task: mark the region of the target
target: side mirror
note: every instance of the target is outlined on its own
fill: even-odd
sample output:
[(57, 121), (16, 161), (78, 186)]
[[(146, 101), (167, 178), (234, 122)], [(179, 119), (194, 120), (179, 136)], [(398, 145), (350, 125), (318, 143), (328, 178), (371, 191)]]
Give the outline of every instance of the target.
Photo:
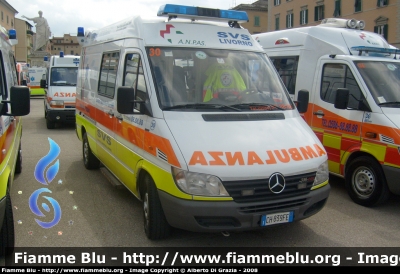
[[(117, 111), (122, 114), (144, 114), (152, 117), (152, 113), (149, 101), (143, 100), (135, 100), (135, 92), (134, 88), (130, 87), (119, 87), (117, 90)], [(135, 111), (134, 109), (136, 104), (139, 104), (139, 112)]]
[[(23, 86), (13, 86), (10, 90), (10, 99), (9, 101), (3, 100), (1, 102), (2, 108), (1, 113), (2, 115), (13, 116), (24, 116), (29, 114), (30, 112), (30, 92), (29, 87)], [(9, 114), (7, 104), (10, 104), (11, 110)]]
[(336, 95), (334, 103), (334, 107), (338, 109), (347, 109), (349, 100), (349, 90), (346, 88), (338, 88), (336, 91)]
[(23, 86), (27, 86), (27, 80), (22, 80), (22, 84)]
[(40, 82), (40, 87), (42, 88), (46, 88), (46, 84), (47, 86), (46, 81), (45, 79), (41, 79)]
[(297, 101), (297, 108), (299, 112), (299, 113), (303, 113), (307, 112), (308, 108), (309, 98), (309, 91), (305, 90), (301, 90), (298, 92)]
[(117, 111), (122, 114), (134, 114), (134, 103), (135, 95), (134, 88), (128, 87), (119, 87), (117, 90)]

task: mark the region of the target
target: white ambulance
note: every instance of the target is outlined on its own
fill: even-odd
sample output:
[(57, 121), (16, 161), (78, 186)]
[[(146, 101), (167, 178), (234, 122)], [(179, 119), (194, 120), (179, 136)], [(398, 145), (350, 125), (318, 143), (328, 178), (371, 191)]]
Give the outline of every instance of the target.
[(297, 110), (267, 56), (255, 40), (239, 23), (248, 21), (247, 12), (166, 4), (159, 9), (158, 17), (147, 19), (135, 16), (95, 31), (84, 34), (84, 28), (78, 28), (78, 39), (82, 45), (81, 61), (78, 76), (76, 103), (76, 133), (82, 142), (84, 166), (89, 169), (100, 168), (114, 183), (124, 185), (143, 203), (144, 229), (149, 240), (167, 237), (172, 227), (198, 232), (224, 232), (260, 229), (273, 225), (297, 221), (314, 215), (324, 207), (330, 192), (326, 152), (321, 143), (299, 114), (299, 110), (308, 105), (307, 93), (303, 94)]
[(40, 81), (40, 87), (45, 89), (44, 108), (44, 113), (46, 120), (46, 125), (48, 129), (54, 129), (57, 123), (75, 123), (75, 100), (76, 94), (77, 76), (80, 59), (80, 56), (66, 55), (61, 51), (59, 56), (51, 56), (49, 62), (46, 78)]
[(307, 112), (303, 116), (325, 146), (328, 154), (330, 173), (344, 177), (347, 191), (354, 202), (364, 206), (374, 206), (385, 202), (391, 193), (400, 194), (400, 113), (400, 50), (390, 45), (381, 35), (363, 30), (365, 25), (363, 21), (330, 18), (324, 20), (319, 26), (304, 27), (253, 35), (274, 63), (292, 98), (296, 98), (299, 91), (306, 90), (310, 92), (310, 104)]
[(21, 173), (22, 169), (21, 139), (22, 133), (22, 120), (20, 116), (28, 115), (30, 111), (30, 95), (28, 86), (20, 86), (19, 84), (15, 58), (13, 52), (12, 46), (17, 44), (16, 31), (12, 29), (8, 31), (0, 25), (0, 123), (0, 146), (2, 149), (0, 160), (0, 258), (4, 258), (4, 256), (12, 253), (15, 243), (13, 211), (11, 200), (11, 191), (15, 173)]

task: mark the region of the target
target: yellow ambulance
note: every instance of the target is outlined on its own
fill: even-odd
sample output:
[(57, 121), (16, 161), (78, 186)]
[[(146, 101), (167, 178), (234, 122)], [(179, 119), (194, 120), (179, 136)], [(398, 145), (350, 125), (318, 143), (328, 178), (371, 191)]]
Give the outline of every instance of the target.
[(168, 236), (172, 227), (190, 231), (228, 233), (234, 231), (255, 230), (298, 221), (311, 216), (323, 209), (329, 195), (327, 156), (322, 144), (299, 114), (308, 104), (307, 92), (301, 95), (296, 108), (262, 48), (240, 24), (249, 20), (246, 12), (167, 4), (160, 7), (156, 18), (134, 16), (100, 29), (85, 33), (83, 27), (78, 28), (78, 39), (82, 46), (76, 93), (76, 133), (82, 144), (83, 163), (87, 169), (101, 168), (108, 177), (124, 186), (143, 203), (144, 229), (148, 239), (161, 239)]
[(28, 86), (19, 86), (18, 82), (18, 77), (15, 58), (13, 53), (12, 46), (17, 44), (16, 31), (12, 29), (8, 31), (0, 26), (0, 123), (0, 147), (3, 149), (0, 157), (0, 257), (11, 254), (13, 250), (15, 241), (13, 211), (10, 194), (15, 173), (20, 173), (22, 169), (21, 138), (22, 132), (22, 120), (20, 116), (29, 114), (30, 110), (30, 95)]

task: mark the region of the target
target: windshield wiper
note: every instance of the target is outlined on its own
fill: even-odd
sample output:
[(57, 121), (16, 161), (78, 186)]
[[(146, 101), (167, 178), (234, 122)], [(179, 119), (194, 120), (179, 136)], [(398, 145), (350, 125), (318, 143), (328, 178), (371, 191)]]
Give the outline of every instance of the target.
[(394, 101), (390, 102), (384, 102), (377, 104), (380, 106), (389, 105), (393, 105), (391, 104), (396, 105), (400, 105), (400, 101)]
[(272, 107), (279, 110), (286, 110), (282, 108), (273, 104), (263, 103), (242, 103), (240, 104), (235, 104), (231, 106), (234, 107), (240, 107), (242, 108), (246, 107), (250, 108), (252, 106), (257, 106), (257, 107), (259, 106)]
[(241, 111), (240, 109), (228, 105), (218, 104), (213, 104), (201, 103), (197, 103), (195, 104), (185, 104), (172, 106), (163, 108), (163, 110), (183, 109), (215, 109)]

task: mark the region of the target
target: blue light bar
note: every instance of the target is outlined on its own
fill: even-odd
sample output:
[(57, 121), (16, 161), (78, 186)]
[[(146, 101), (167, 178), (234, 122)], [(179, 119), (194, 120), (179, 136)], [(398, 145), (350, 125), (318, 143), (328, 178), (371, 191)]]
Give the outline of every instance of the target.
[(366, 52), (382, 53), (391, 54), (398, 54), (400, 53), (400, 49), (396, 48), (380, 48), (376, 47), (358, 46), (354, 46), (356, 47), (351, 47), (351, 50), (358, 51), (360, 52), (360, 55), (363, 51)]
[(225, 10), (215, 9), (198, 7), (178, 5), (172, 4), (167, 4), (160, 7), (157, 13), (157, 16), (175, 17), (191, 19), (192, 20), (201, 20), (224, 21), (228, 22), (231, 21), (236, 21), (240, 23), (247, 22), (249, 21), (248, 16), (246, 11)]
[(64, 57), (64, 52), (62, 51), (61, 50), (59, 56), (62, 57)]
[(77, 34), (78, 37), (84, 37), (84, 28), (82, 27), (78, 27)]
[(14, 29), (10, 29), (9, 32), (9, 39), (16, 39), (17, 35), (16, 37), (16, 30)]
[(248, 18), (247, 12), (243, 11), (224, 10), (220, 10), (221, 14), (221, 18), (224, 18), (229, 19), (233, 21), (247, 22), (249, 21)]
[(158, 12), (157, 13), (158, 16), (162, 16), (171, 14), (178, 15), (180, 14), (185, 15), (197, 15), (197, 7), (190, 6), (186, 6), (170, 4), (167, 4), (160, 7)]

